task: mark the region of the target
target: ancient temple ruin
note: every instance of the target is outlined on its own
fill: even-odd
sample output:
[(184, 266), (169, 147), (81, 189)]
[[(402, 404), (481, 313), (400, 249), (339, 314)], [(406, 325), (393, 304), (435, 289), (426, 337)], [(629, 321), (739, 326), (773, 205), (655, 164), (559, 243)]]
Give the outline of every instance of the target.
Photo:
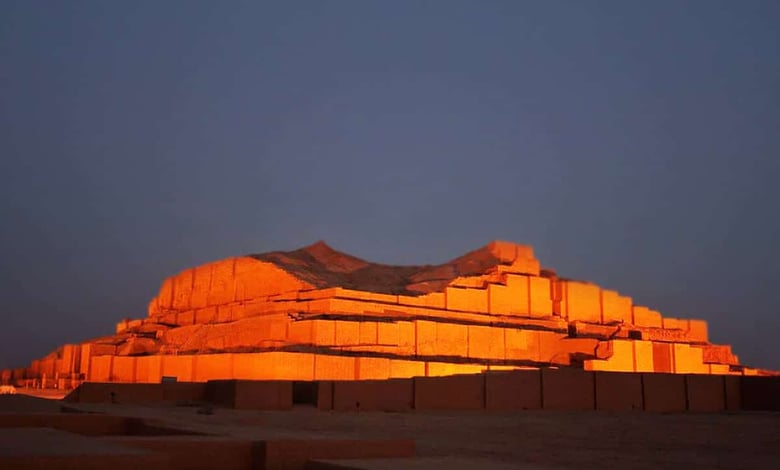
[(159, 383), (164, 377), (197, 382), (219, 379), (352, 380), (438, 376), (498, 370), (557, 367), (604, 371), (750, 375), (761, 372), (741, 365), (729, 346), (709, 343), (706, 321), (665, 317), (651, 308), (634, 304), (631, 298), (591, 283), (566, 279), (540, 266), (530, 246), (497, 241), (446, 263), (433, 266), (392, 266), (373, 263), (336, 251), (322, 242), (297, 250), (235, 257), (192, 268), (166, 279), (149, 304), (147, 317), (119, 322), (113, 335), (63, 346), (26, 368), (3, 371), (2, 381), (68, 389), (83, 381)]

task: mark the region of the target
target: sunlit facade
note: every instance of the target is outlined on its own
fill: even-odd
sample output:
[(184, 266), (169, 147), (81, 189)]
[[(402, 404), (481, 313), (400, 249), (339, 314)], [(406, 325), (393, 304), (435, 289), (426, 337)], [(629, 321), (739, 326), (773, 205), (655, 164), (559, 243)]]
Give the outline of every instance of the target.
[(225, 259), (189, 269), (165, 280), (157, 296), (151, 300), (146, 318), (119, 322), (114, 335), (60, 348), (27, 368), (3, 371), (2, 381), (68, 389), (82, 381), (159, 382), (165, 377), (198, 382), (217, 379), (350, 380), (437, 376), (500, 370), (551, 367), (568, 367), (599, 371), (648, 372), (687, 374), (757, 374), (761, 371), (741, 366), (729, 346), (709, 344), (706, 321), (690, 319), (667, 318), (647, 307), (634, 305), (631, 298), (586, 282), (561, 279), (552, 270), (542, 269), (530, 246), (497, 241), (439, 266), (390, 266), (371, 263), (334, 250), (321, 242), (295, 251), (270, 253)]

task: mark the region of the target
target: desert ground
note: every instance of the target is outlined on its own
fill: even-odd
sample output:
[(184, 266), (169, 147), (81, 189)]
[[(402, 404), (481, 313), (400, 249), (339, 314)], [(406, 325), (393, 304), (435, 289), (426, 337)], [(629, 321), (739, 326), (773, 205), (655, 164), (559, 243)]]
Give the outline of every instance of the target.
[[(239, 438), (412, 438), (416, 444), (418, 458), (403, 466), (387, 462), (365, 462), (365, 468), (474, 468), (579, 469), (623, 468), (632, 469), (763, 469), (780, 468), (780, 413), (660, 414), (637, 412), (618, 413), (533, 411), (502, 413), (477, 412), (397, 413), (368, 412), (354, 413), (324, 412), (308, 407), (297, 407), (291, 411), (251, 411), (215, 408), (205, 415), (199, 407), (149, 407), (101, 404), (67, 404), (82, 411), (114, 414), (159, 420), (183, 429)], [(25, 397), (0, 397), (0, 411), (24, 411)]]

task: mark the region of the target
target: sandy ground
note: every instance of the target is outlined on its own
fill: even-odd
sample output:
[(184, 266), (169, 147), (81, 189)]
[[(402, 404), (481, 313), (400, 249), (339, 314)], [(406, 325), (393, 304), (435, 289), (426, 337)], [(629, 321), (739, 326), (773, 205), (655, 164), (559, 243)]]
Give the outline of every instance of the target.
[(505, 466), (559, 469), (623, 468), (632, 469), (780, 469), (780, 413), (691, 414), (616, 413), (531, 411), (512, 413), (459, 412), (433, 413), (344, 413), (320, 412), (311, 408), (300, 408), (287, 412), (268, 412), (216, 409), (212, 415), (197, 414), (197, 408), (179, 407), (163, 408), (114, 405), (77, 405), (86, 410), (160, 419), (182, 428), (243, 438), (414, 438), (419, 457), (445, 457), (490, 462), (501, 468)]
[(16, 393), (20, 395), (24, 395), (33, 397), (50, 399), (54, 400), (58, 400), (63, 398), (69, 394), (71, 390), (42, 389), (27, 388), (17, 388)]
[(135, 448), (115, 444), (110, 441), (82, 436), (73, 433), (44, 428), (16, 428), (4, 429), (0, 428), (0, 456), (56, 455), (93, 455), (110, 454), (131, 455), (145, 454), (149, 452)]
[[(212, 414), (200, 414), (197, 407), (145, 407), (103, 404), (66, 404), (80, 410), (157, 419), (180, 428), (220, 435), (251, 439), (276, 438), (413, 438), (422, 464), (427, 460), (437, 470), (447, 466), (447, 459), (485, 463), (474, 466), (496, 468), (598, 469), (615, 467), (630, 469), (780, 469), (780, 413), (678, 414), (529, 411), (512, 413), (467, 412), (413, 413), (347, 413), (321, 412), (309, 407), (300, 407), (288, 412), (252, 411), (214, 409)], [(0, 400), (0, 412), (54, 412), (63, 404), (56, 400), (41, 400), (17, 395)]]

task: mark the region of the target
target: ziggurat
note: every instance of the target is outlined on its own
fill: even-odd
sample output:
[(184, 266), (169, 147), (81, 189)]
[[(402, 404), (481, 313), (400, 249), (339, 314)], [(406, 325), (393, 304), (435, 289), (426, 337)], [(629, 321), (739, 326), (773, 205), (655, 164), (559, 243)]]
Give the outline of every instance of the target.
[(149, 305), (147, 318), (120, 322), (114, 335), (63, 346), (26, 368), (2, 371), (2, 382), (69, 389), (83, 381), (155, 383), (166, 377), (196, 382), (218, 379), (353, 380), (438, 376), (500, 370), (552, 367), (566, 367), (597, 371), (650, 372), (681, 374), (755, 375), (763, 372), (740, 365), (730, 346), (709, 344), (706, 324), (703, 320), (667, 318), (647, 307), (634, 305), (631, 298), (586, 282), (558, 278), (553, 270), (541, 269), (531, 247), (498, 241), (438, 266), (390, 266), (371, 263), (337, 251), (320, 242), (298, 250), (230, 258), (189, 269), (167, 279)]

